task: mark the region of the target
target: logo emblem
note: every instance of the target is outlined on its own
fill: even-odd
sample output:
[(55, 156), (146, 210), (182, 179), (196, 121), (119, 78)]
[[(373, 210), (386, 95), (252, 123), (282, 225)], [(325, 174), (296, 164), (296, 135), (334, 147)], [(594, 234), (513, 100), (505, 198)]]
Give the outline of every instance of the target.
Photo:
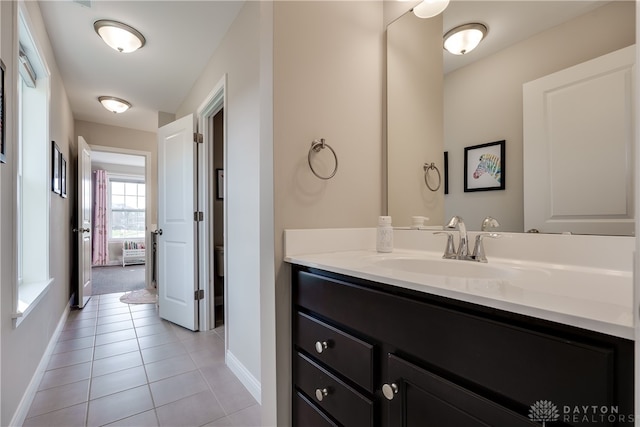
[(544, 400), (540, 400), (531, 405), (528, 416), (530, 420), (538, 422), (542, 422), (542, 426), (544, 427), (546, 422), (555, 421), (560, 417), (557, 406), (550, 401)]

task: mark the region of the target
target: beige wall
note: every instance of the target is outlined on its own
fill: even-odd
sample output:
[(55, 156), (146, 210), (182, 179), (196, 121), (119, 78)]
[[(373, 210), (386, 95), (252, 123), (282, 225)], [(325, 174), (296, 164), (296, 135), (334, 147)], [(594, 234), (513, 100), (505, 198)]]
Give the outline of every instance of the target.
[(436, 171), (429, 168), (428, 183), (434, 191), (428, 188), (425, 181), (424, 164), (434, 164), (438, 170), (443, 171), (444, 140), (443, 135), (443, 60), (441, 36), (442, 32), (442, 14), (427, 20), (419, 18), (412, 13), (407, 13), (387, 27), (386, 59), (387, 119), (387, 137), (390, 142), (387, 147), (387, 190), (388, 215), (392, 216), (393, 226), (411, 226), (411, 216), (427, 216), (426, 225), (442, 225), (444, 221), (444, 190), (442, 171), (439, 180)]
[[(522, 159), (522, 87), (524, 83), (635, 43), (635, 2), (616, 1), (585, 15), (526, 40), (476, 63), (450, 73), (445, 78), (445, 149), (449, 151), (449, 195), (445, 196), (445, 218), (455, 215), (462, 215), (470, 229), (478, 230), (484, 216), (491, 215), (498, 219), (503, 231), (524, 231)], [(464, 147), (506, 139), (506, 190), (474, 193), (463, 193), (463, 159)]]
[(75, 120), (75, 134), (74, 141), (79, 136), (83, 136), (90, 146), (107, 147), (126, 150), (142, 151), (150, 153), (150, 163), (148, 172), (152, 178), (151, 182), (147, 183), (148, 192), (150, 193), (150, 207), (147, 219), (147, 224), (157, 224), (157, 137), (156, 133), (89, 122), (80, 120)]
[[(226, 124), (225, 181), (227, 188), (225, 202), (227, 213), (225, 255), (227, 259), (227, 268), (225, 272), (227, 287), (226, 321), (228, 353), (227, 362), (250, 390), (260, 392), (261, 372), (260, 336), (261, 322), (261, 286), (269, 286), (261, 282), (261, 215), (270, 208), (261, 202), (262, 184), (260, 174), (263, 169), (263, 148), (260, 134), (261, 124), (261, 75), (260, 48), (261, 14), (262, 2), (246, 2), (192, 89), (176, 113), (176, 118), (197, 113), (199, 108), (210, 93), (225, 76), (227, 83), (225, 96), (227, 101), (224, 114)], [(215, 198), (214, 189), (210, 189), (209, 194)]]
[[(366, 227), (377, 225), (377, 217), (382, 213), (382, 116), (384, 35), (382, 2), (277, 2), (274, 9), (274, 77), (273, 84), (274, 102), (274, 181), (277, 338), (278, 408), (278, 426), (289, 423), (290, 403), (290, 269), (283, 261), (283, 230), (290, 228)], [(311, 141), (323, 137), (336, 152), (339, 160), (339, 168), (334, 178), (324, 182), (313, 175), (306, 161)], [(325, 162), (332, 166), (330, 156)], [(329, 156), (325, 151), (320, 156)]]
[[(17, 81), (17, 50), (18, 32), (16, 24), (18, 3), (2, 1), (0, 5), (0, 54), (8, 70), (5, 77), (7, 118), (7, 163), (0, 166), (0, 254), (0, 267), (1, 403), (0, 425), (9, 425), (45, 351), (51, 337), (69, 301), (72, 282), (72, 218), (74, 214), (75, 161), (77, 151), (74, 136), (74, 125), (71, 111), (39, 10), (37, 2), (25, 2), (31, 20), (33, 33), (51, 72), (51, 94), (49, 132), (50, 139), (55, 140), (68, 163), (69, 197), (65, 199), (50, 193), (50, 275), (54, 280), (49, 290), (29, 315), (14, 329), (11, 317), (13, 293), (16, 271), (14, 221), (16, 173), (15, 150), (17, 120), (16, 109), (16, 86), (10, 82)], [(43, 141), (43, 149), (50, 150), (49, 141)]]

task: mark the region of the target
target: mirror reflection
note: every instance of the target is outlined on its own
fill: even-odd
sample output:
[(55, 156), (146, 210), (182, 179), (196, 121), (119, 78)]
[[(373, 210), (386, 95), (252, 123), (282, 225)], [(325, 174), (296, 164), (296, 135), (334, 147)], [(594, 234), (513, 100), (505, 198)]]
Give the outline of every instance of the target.
[[(387, 37), (387, 190), (388, 212), (397, 226), (410, 226), (411, 216), (420, 215), (428, 217), (427, 225), (442, 226), (445, 220), (455, 215), (462, 216), (470, 229), (479, 231), (483, 218), (490, 216), (499, 220), (501, 231), (521, 232), (531, 228), (532, 207), (544, 206), (543, 214), (564, 202), (551, 221), (542, 222), (539, 231), (599, 234), (631, 234), (633, 230), (633, 122), (631, 112), (633, 74), (630, 69), (612, 79), (613, 89), (596, 89), (621, 95), (613, 102), (628, 102), (620, 111), (619, 129), (590, 138), (601, 142), (588, 141), (597, 120), (604, 120), (602, 114), (565, 106), (563, 96), (555, 109), (564, 111), (559, 116), (577, 121), (578, 130), (570, 130), (567, 146), (545, 140), (541, 142), (526, 134), (531, 126), (523, 110), (523, 86), (635, 44), (635, 2), (553, 1), (452, 1), (443, 14), (432, 19), (420, 19), (409, 12), (388, 26)], [(505, 144), (502, 175), (504, 189), (480, 191), (465, 192), (465, 153), (470, 167), (475, 167), (473, 155), (482, 155), (475, 147), (503, 140)], [(479, 22), (489, 28), (486, 37), (476, 49), (463, 55), (453, 55), (443, 50), (442, 35), (457, 25)], [(444, 182), (436, 192), (425, 186), (424, 165), (433, 163), (439, 168)], [(562, 165), (562, 175), (553, 167), (540, 165), (540, 157), (529, 149), (534, 144), (552, 144), (543, 157), (544, 162)], [(619, 225), (605, 231), (588, 226), (602, 219), (591, 220), (595, 214)], [(534, 194), (529, 183), (539, 181), (551, 191), (545, 195)], [(598, 169), (597, 163), (620, 172), (609, 182), (606, 170)], [(613, 188), (619, 199), (601, 198), (595, 191), (608, 196)], [(570, 184), (569, 189), (558, 189), (558, 183)], [(610, 150), (617, 133), (623, 136)], [(466, 174), (469, 181), (476, 174), (475, 169)], [(444, 151), (449, 159), (445, 174)], [(566, 111), (581, 111), (572, 116)], [(561, 225), (553, 229), (551, 222)], [(428, 179), (438, 179), (434, 173)]]

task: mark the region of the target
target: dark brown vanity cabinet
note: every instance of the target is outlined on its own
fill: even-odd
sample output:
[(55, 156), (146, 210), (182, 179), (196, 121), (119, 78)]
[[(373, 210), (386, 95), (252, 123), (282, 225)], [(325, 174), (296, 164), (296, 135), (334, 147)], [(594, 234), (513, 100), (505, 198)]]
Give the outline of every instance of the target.
[(624, 339), (482, 306), (304, 267), (292, 266), (293, 318), (293, 425), (301, 427), (326, 426), (366, 427), (403, 426), (498, 426), (513, 427), (541, 425), (543, 420), (549, 426), (631, 426), (633, 417), (633, 342)]

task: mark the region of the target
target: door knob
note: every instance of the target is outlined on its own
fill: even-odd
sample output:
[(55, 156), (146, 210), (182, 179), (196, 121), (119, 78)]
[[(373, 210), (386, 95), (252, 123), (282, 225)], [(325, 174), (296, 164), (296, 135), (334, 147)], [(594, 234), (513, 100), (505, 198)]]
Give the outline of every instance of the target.
[(382, 387), (382, 392), (384, 396), (387, 400), (393, 400), (395, 396), (398, 392), (398, 386), (394, 383), (390, 383), (392, 384), (384, 384)]
[(329, 395), (330, 391), (328, 388), (323, 388), (321, 389), (319, 388), (315, 390), (315, 395), (317, 400), (321, 402), (325, 397)]
[(158, 229), (152, 232), (156, 235), (161, 235), (163, 234), (163, 230), (162, 229)]

